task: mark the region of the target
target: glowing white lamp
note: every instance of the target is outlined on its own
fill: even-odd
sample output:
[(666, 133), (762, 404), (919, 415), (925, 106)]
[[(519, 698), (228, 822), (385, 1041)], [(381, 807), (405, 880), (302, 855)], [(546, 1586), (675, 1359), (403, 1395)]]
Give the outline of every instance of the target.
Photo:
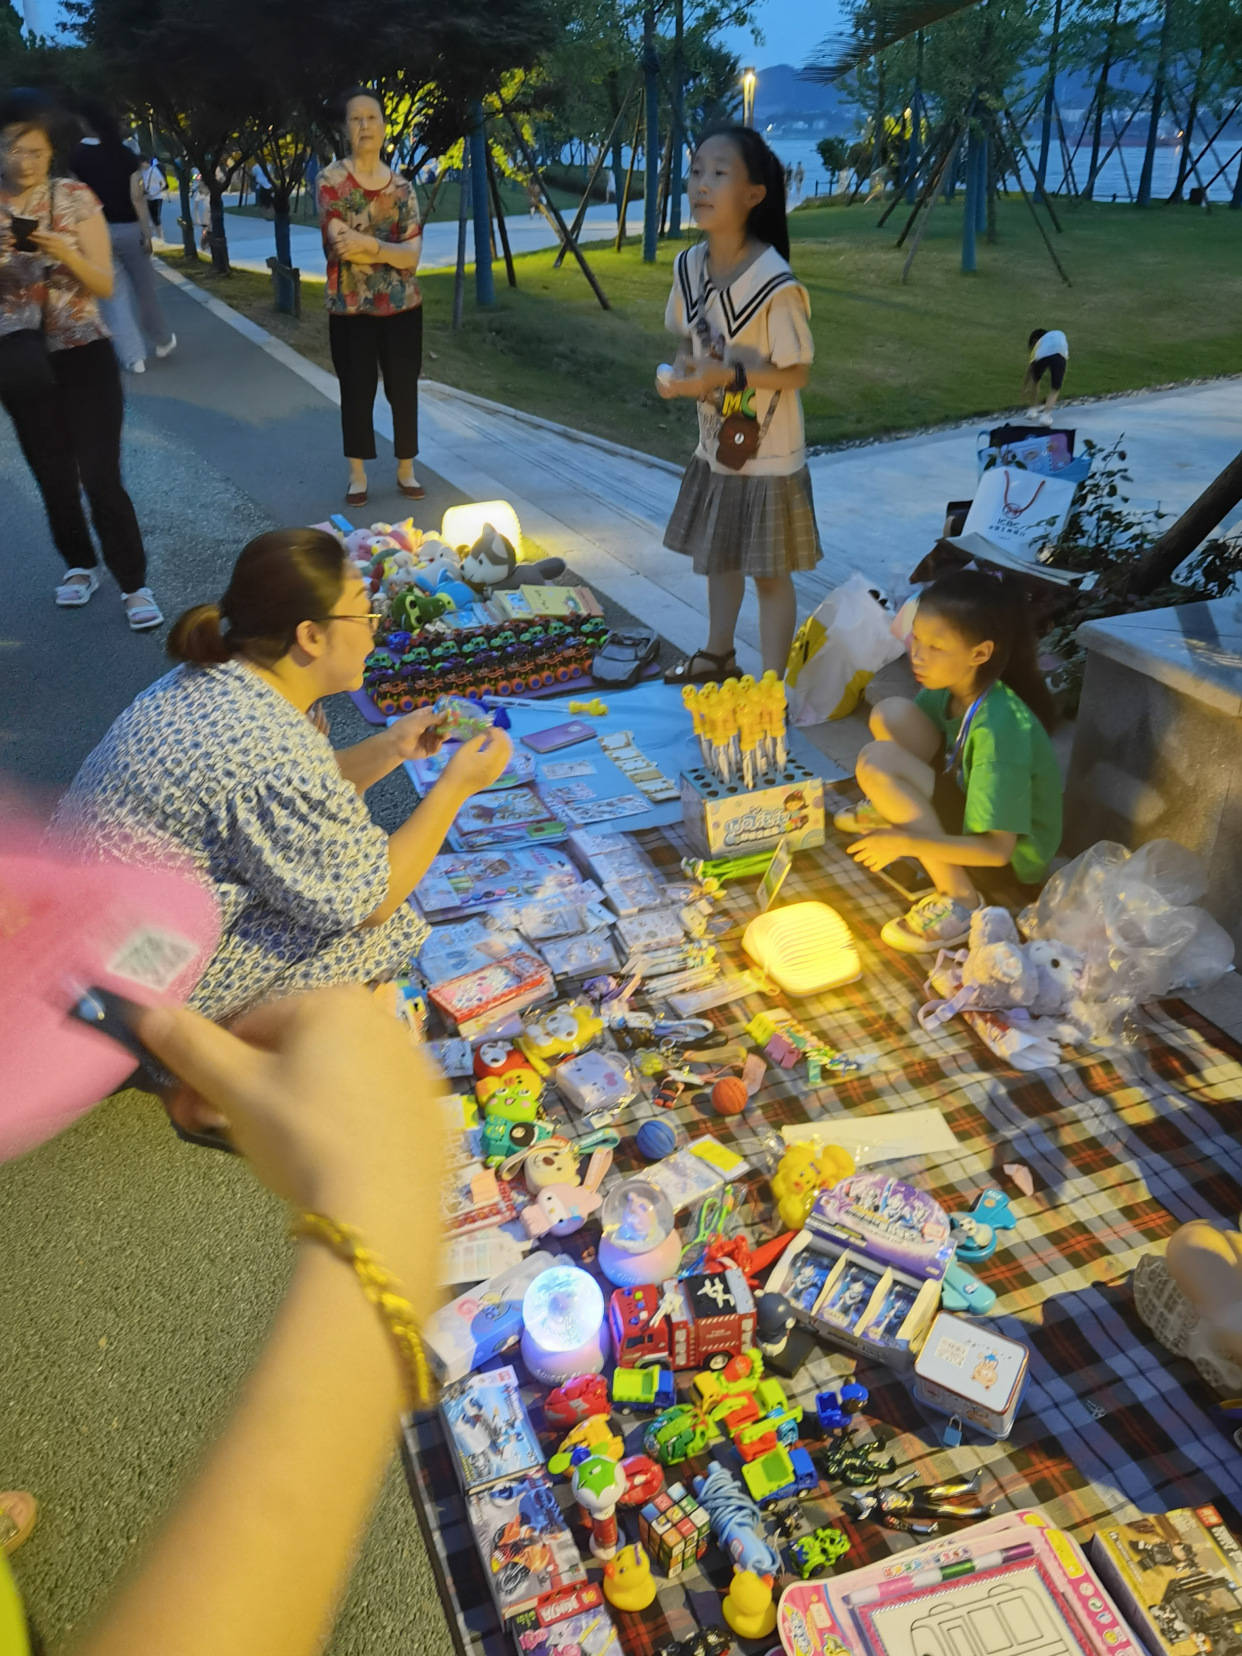
[(628, 1287), (660, 1283), (677, 1273), (683, 1245), (675, 1228), (674, 1213), (666, 1195), (657, 1187), (644, 1179), (632, 1178), (615, 1187), (605, 1200), (600, 1215), (602, 1233), (598, 1256), (601, 1271), (615, 1286)]
[(821, 993), (859, 979), (862, 966), (848, 925), (834, 909), (819, 902), (805, 902), (767, 911), (749, 924), (742, 938), (743, 949), (782, 990), (794, 996)]
[(531, 1282), (523, 1295), (521, 1356), (533, 1379), (554, 1386), (573, 1376), (601, 1372), (608, 1350), (603, 1293), (596, 1280), (578, 1266), (562, 1265), (547, 1271)]
[(445, 512), (441, 527), (441, 538), (455, 549), (472, 547), (488, 524), (510, 541), (520, 562), (523, 555), (520, 523), (516, 512), (512, 505), (502, 499), (484, 502), (452, 506)]

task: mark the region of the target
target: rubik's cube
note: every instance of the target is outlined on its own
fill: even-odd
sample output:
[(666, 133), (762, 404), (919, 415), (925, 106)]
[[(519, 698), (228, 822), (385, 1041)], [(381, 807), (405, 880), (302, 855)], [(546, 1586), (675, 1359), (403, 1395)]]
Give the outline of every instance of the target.
[(640, 1509), (638, 1521), (639, 1539), (654, 1564), (673, 1579), (699, 1559), (706, 1549), (710, 1534), (710, 1521), (707, 1511), (681, 1483), (673, 1483)]

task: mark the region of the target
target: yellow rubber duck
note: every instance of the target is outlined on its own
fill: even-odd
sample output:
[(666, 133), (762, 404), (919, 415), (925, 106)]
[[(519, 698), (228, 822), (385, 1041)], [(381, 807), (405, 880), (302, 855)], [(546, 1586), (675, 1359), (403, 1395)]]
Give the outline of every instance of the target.
[(773, 1596), (774, 1577), (770, 1575), (761, 1576), (752, 1571), (735, 1570), (731, 1587), (723, 1601), (722, 1609), (725, 1620), (731, 1629), (740, 1639), (751, 1640), (765, 1638), (774, 1631), (777, 1617)]
[[(642, 1545), (637, 1543), (620, 1550), (614, 1559), (605, 1564), (603, 1589), (606, 1600), (616, 1609), (628, 1612), (647, 1610), (656, 1597), (656, 1584), (652, 1575), (649, 1557)], [(770, 1627), (775, 1625), (775, 1612)]]

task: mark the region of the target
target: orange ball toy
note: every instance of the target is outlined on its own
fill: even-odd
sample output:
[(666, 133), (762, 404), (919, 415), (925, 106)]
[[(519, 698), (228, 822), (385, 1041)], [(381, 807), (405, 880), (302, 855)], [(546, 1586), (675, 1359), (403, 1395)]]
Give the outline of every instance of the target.
[(749, 1096), (745, 1083), (738, 1077), (724, 1077), (714, 1084), (711, 1095), (712, 1104), (717, 1113), (723, 1116), (731, 1116), (739, 1114), (746, 1108)]

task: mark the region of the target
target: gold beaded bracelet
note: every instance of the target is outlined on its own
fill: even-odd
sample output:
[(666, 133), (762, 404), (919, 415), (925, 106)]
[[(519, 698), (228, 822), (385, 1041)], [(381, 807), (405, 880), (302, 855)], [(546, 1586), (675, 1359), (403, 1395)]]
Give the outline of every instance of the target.
[(358, 1232), (321, 1214), (305, 1211), (291, 1225), (292, 1236), (321, 1242), (354, 1270), (366, 1296), (378, 1310), (397, 1348), (405, 1373), (411, 1408), (417, 1410), (429, 1407), (434, 1398), (434, 1388), (424, 1347), (417, 1325), (413, 1308), (400, 1292), (396, 1279), (386, 1270), (372, 1251), (364, 1245)]

